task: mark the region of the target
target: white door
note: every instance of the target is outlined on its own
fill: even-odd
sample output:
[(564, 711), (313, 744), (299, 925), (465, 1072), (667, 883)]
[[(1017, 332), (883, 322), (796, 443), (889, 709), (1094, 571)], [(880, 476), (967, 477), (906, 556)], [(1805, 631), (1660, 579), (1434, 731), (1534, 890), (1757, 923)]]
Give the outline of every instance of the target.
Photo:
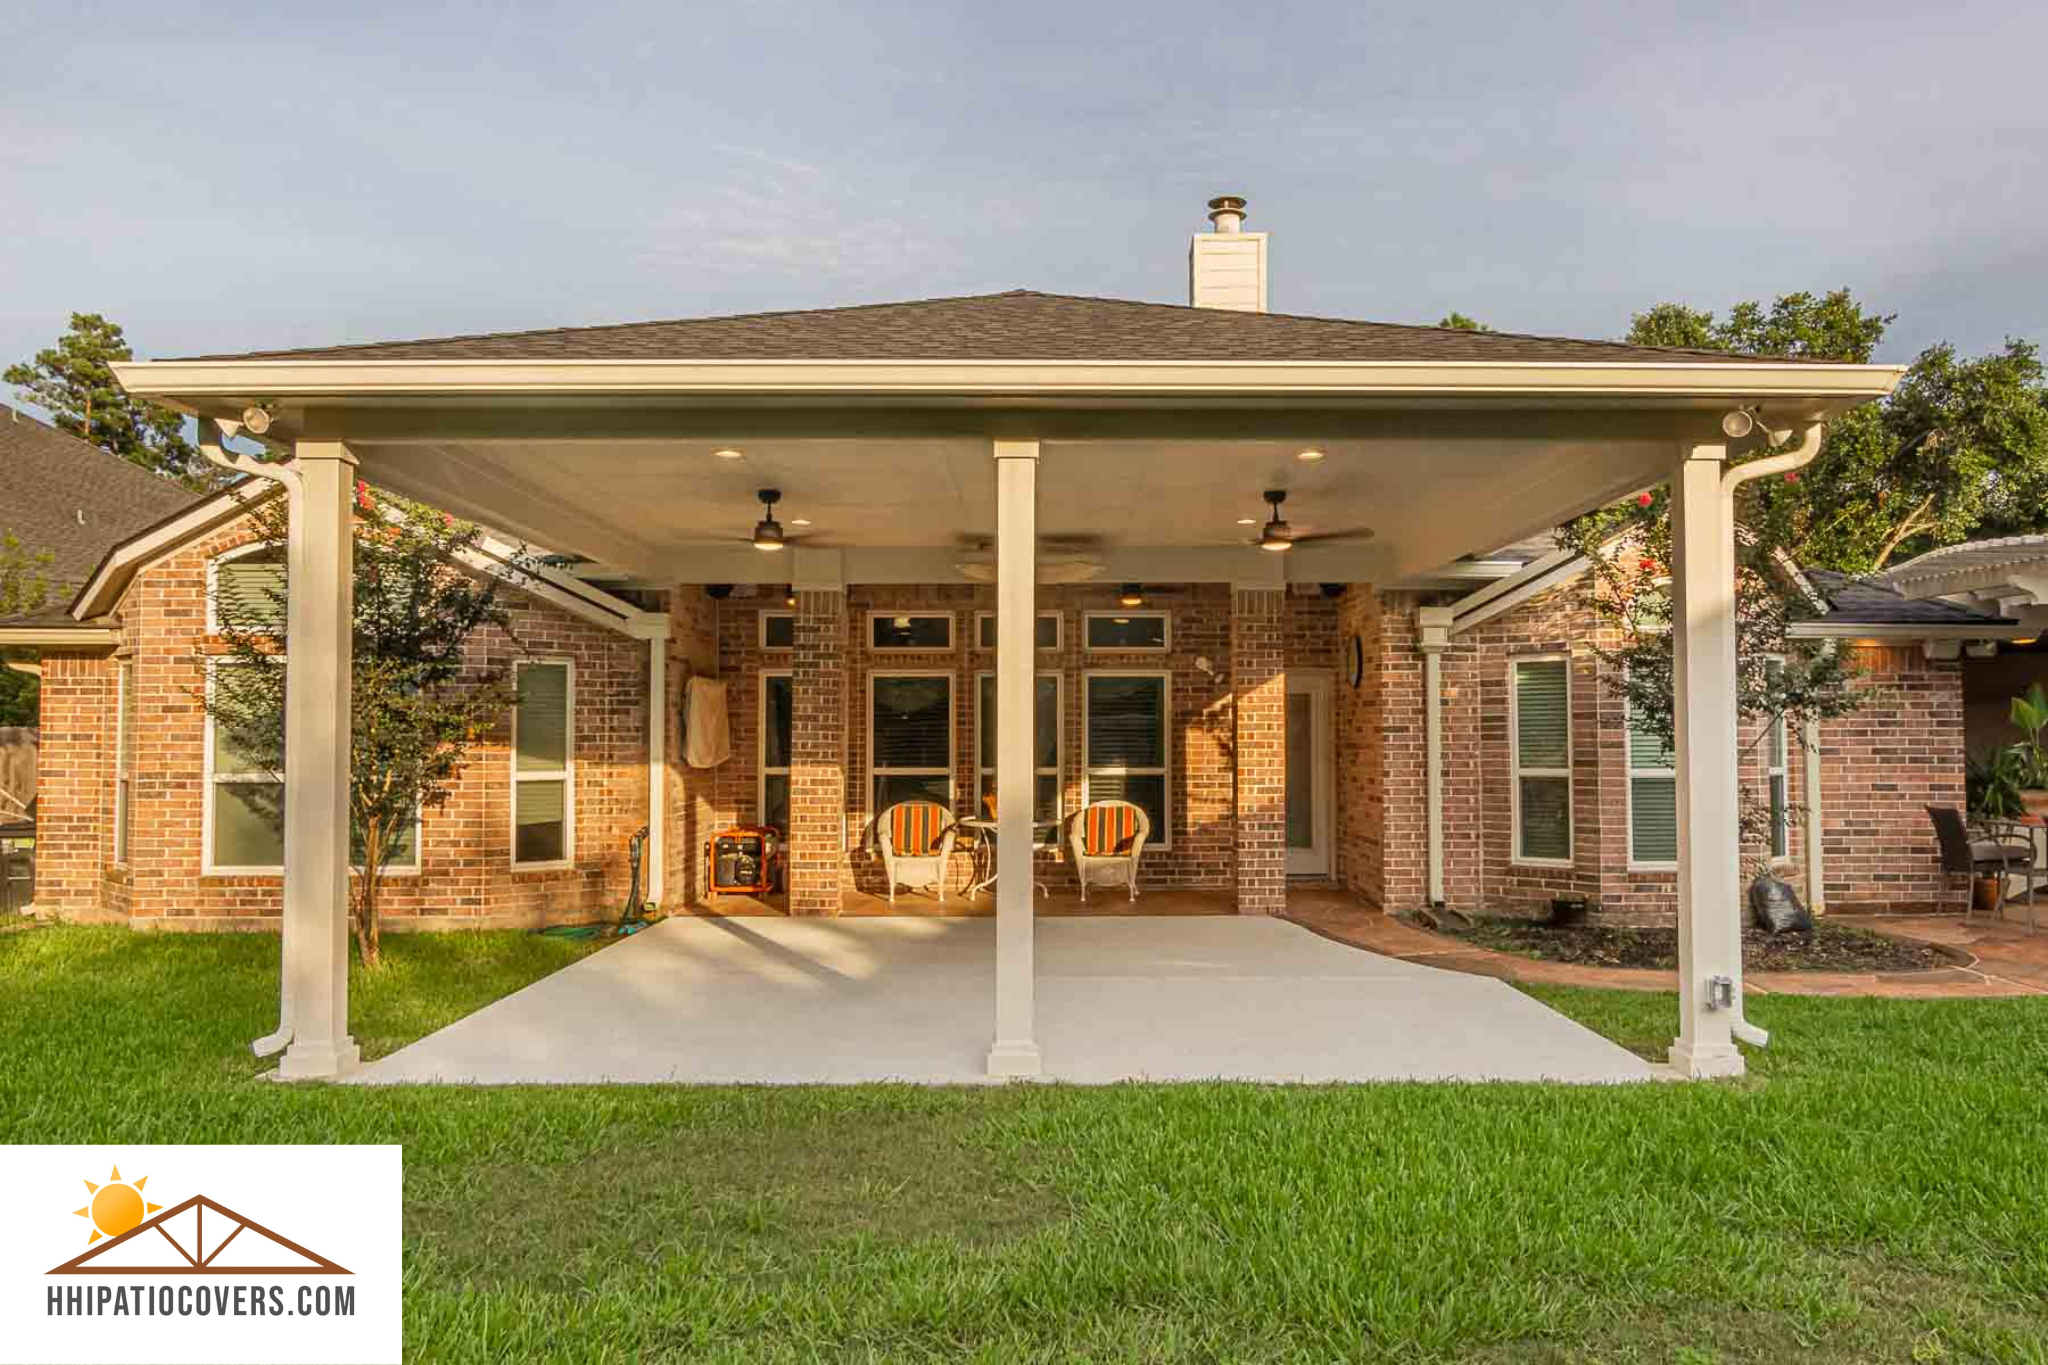
[(1333, 746), (1331, 728), (1332, 685), (1327, 674), (1288, 674), (1285, 727), (1287, 769), (1285, 795), (1287, 870), (1289, 876), (1327, 876), (1331, 870), (1331, 840), (1333, 793)]

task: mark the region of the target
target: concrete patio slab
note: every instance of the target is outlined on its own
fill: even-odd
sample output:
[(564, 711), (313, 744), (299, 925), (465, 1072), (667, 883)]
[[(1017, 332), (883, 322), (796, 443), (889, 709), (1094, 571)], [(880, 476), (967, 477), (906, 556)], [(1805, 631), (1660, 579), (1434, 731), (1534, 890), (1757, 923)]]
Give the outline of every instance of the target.
[[(924, 1083), (981, 1083), (992, 1022), (993, 920), (906, 917), (845, 919), (674, 918), (577, 963), (359, 1071), (358, 1083), (750, 1082), (788, 1084), (897, 1080)], [(1652, 1079), (1650, 1064), (1497, 980), (1444, 971), (1345, 946), (1278, 919), (1205, 916), (1047, 919), (1037, 925), (1039, 1032), (1047, 1079), (1076, 1082), (1228, 1079), (1254, 1081), (1487, 1080), (1634, 1081)]]

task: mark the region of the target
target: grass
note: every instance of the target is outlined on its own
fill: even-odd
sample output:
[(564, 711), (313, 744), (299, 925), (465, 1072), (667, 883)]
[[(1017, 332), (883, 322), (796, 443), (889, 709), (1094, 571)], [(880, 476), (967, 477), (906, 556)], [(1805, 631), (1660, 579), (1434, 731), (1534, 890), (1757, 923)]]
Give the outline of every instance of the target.
[[(263, 1085), (243, 1044), (274, 1022), (276, 940), (65, 927), (0, 937), (0, 1141), (406, 1143), (407, 1351), (417, 1359), (1312, 1361), (2048, 1361), (2048, 1000), (1915, 1002), (1769, 997), (1751, 1007), (1776, 1038), (1742, 1084), (1580, 1089), (1529, 1086), (844, 1088), (362, 1089)], [(387, 969), (355, 984), (356, 1031), (370, 1052), (384, 1051), (579, 956), (589, 946), (508, 935), (387, 939)], [(1543, 989), (1540, 998), (1647, 1055), (1667, 1046), (1676, 1006), (1668, 996)]]

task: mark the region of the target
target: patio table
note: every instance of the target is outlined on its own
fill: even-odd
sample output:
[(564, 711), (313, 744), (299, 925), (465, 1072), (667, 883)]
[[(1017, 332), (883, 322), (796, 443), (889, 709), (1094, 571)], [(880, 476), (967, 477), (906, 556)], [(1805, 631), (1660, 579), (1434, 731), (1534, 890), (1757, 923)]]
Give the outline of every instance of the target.
[[(976, 836), (977, 879), (968, 889), (968, 896), (976, 897), (984, 890), (993, 886), (997, 880), (997, 860), (995, 853), (997, 844), (998, 824), (995, 819), (969, 818), (958, 822), (961, 827), (974, 832)], [(1056, 829), (1057, 821), (1033, 819), (1032, 832), (1034, 847), (1039, 841), (1039, 831)], [(1037, 891), (1050, 897), (1049, 887), (1034, 877), (1033, 884)]]

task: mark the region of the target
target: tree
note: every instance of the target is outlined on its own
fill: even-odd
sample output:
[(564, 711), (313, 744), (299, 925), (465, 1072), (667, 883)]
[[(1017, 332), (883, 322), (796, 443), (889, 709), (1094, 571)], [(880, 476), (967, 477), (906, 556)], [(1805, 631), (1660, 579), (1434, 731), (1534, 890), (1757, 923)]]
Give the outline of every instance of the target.
[[(500, 578), (457, 568), (460, 557), (483, 537), (477, 526), (358, 484), (354, 540), (354, 609), (349, 800), (356, 875), (350, 908), (362, 962), (374, 968), (380, 960), (379, 892), (384, 868), (418, 813), (445, 805), (473, 747), (499, 722), (515, 699), (504, 670), (472, 668), (465, 648), (478, 631), (495, 627), (516, 645)], [(281, 636), (290, 587), (278, 573), (259, 591), (219, 593), (216, 608), (227, 655), (213, 662), (214, 683), (205, 702), (222, 740), (256, 771), (283, 772), (285, 668)], [(260, 542), (282, 561), (288, 523), (285, 499), (273, 498), (250, 505)], [(531, 570), (521, 556), (514, 576)]]
[(117, 382), (111, 364), (134, 358), (120, 326), (95, 313), (73, 313), (67, 331), (54, 346), (39, 351), (31, 361), (9, 365), (0, 378), (19, 389), (27, 400), (51, 412), (56, 426), (135, 464), (200, 489), (214, 486), (213, 472), (183, 435), (184, 419), (178, 414), (132, 399)]
[(1867, 363), (1895, 316), (1866, 312), (1844, 288), (1819, 297), (1803, 292), (1781, 296), (1767, 309), (1757, 300), (1733, 305), (1725, 319), (1717, 320), (1713, 313), (1667, 301), (1632, 317), (1628, 340), (1631, 344), (1667, 346), (1734, 352), (1753, 356)]
[[(11, 532), (0, 529), (0, 619), (36, 611), (47, 600), (51, 587), (47, 572), (53, 557), (47, 552), (28, 552)], [(39, 686), (35, 676), (6, 667), (5, 660), (0, 658), (0, 726), (35, 725), (39, 717)]]
[(1441, 328), (1473, 332), (1493, 332), (1493, 328), (1454, 310), (1438, 321), (1437, 327)]

